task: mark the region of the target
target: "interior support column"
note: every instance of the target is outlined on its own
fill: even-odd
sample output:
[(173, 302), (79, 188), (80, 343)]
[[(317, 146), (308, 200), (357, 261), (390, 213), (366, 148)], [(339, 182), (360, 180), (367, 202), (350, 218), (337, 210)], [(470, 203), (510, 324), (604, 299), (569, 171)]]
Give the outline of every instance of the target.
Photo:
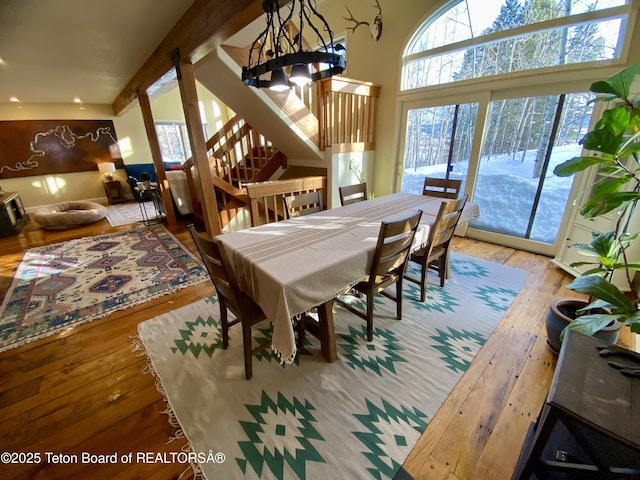
[(215, 193), (211, 179), (205, 139), (201, 120), (193, 65), (185, 61), (180, 61), (178, 51), (172, 54), (178, 80), (183, 109), (197, 178), (198, 186), (202, 194), (202, 207), (205, 224), (206, 232), (212, 237), (221, 233), (220, 221)]
[(162, 156), (156, 132), (149, 98), (146, 93), (138, 94), (138, 98), (144, 122), (146, 132), (150, 148), (158, 185), (166, 213), (167, 223), (169, 227), (176, 227), (176, 218), (168, 182), (166, 178)]

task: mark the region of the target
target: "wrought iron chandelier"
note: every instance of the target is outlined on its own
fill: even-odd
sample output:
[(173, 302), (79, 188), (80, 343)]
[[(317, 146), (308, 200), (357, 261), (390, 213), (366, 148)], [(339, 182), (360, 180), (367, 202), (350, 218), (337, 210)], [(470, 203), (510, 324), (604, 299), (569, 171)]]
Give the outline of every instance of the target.
[[(345, 70), (345, 61), (343, 55), (336, 53), (345, 49), (341, 44), (334, 44), (333, 35), (324, 17), (317, 12), (315, 0), (263, 0), (263, 9), (266, 14), (266, 27), (253, 43), (249, 53), (248, 66), (242, 68), (242, 80), (246, 85), (258, 88), (268, 88), (278, 91), (288, 90), (293, 84), (303, 85), (341, 73)], [(303, 34), (305, 28), (309, 28), (316, 34), (319, 47), (319, 51), (304, 51), (303, 46)], [(285, 15), (281, 15), (280, 8), (290, 3), (290, 9)], [(299, 20), (298, 25), (293, 19), (297, 12)], [(320, 28), (328, 37), (328, 41), (324, 40)], [(312, 16), (315, 20), (319, 27), (313, 24)]]

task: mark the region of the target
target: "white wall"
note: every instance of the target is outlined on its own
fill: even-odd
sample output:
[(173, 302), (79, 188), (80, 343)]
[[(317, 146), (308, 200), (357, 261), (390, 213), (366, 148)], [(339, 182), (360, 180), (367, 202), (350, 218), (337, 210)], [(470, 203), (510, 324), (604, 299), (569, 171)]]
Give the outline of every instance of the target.
[[(374, 82), (382, 86), (377, 105), (376, 145), (373, 163), (373, 185), (368, 189), (378, 197), (393, 192), (396, 150), (394, 133), (398, 125), (397, 98), (402, 52), (411, 35), (421, 24), (426, 15), (435, 10), (435, 6), (445, 2), (434, 0), (379, 0), (382, 10), (383, 29), (381, 39), (375, 43), (366, 27), (360, 27), (354, 32), (345, 29), (353, 25), (342, 18), (349, 15), (342, 0), (325, 0), (318, 6), (337, 37), (346, 33), (347, 54), (346, 59), (347, 67), (344, 76), (355, 79)], [(372, 22), (377, 12), (373, 1), (359, 1), (346, 4), (357, 20)]]

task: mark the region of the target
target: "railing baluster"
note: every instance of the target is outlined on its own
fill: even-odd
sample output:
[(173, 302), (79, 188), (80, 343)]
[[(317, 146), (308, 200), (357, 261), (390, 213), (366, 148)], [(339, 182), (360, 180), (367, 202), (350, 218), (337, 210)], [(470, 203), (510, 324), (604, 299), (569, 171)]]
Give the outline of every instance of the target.
[(380, 86), (369, 82), (362, 82), (341, 77), (333, 77), (318, 83), (318, 114), (321, 144), (322, 149), (333, 145), (345, 143), (364, 143), (366, 149), (374, 149), (374, 134), (375, 118), (376, 114), (375, 103), (380, 91)]
[(283, 208), (280, 204), (282, 195), (322, 190), (325, 197), (326, 197), (327, 180), (325, 176), (315, 176), (269, 182), (264, 182), (250, 183), (245, 186), (250, 200), (252, 227), (261, 224), (259, 220), (260, 216), (259, 206), (263, 205), (265, 223), (277, 222), (284, 214)]

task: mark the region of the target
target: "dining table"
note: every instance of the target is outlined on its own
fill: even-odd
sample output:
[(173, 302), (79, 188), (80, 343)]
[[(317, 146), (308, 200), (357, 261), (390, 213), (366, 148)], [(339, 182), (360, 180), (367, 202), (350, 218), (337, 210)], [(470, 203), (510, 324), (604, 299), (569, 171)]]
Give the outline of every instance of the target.
[[(412, 247), (418, 249), (425, 244), (444, 198), (403, 193), (394, 193), (388, 195), (283, 221), (275, 222), (221, 235), (217, 238), (222, 242), (241, 289), (257, 302), (273, 325), (272, 349), (283, 363), (292, 363), (296, 356), (295, 323), (304, 320), (312, 309), (317, 308), (319, 319), (318, 335), (321, 340), (321, 353), (329, 363), (336, 359), (335, 333), (333, 327), (332, 300), (366, 277), (371, 265), (382, 221), (395, 220), (406, 217), (418, 210), (423, 212)], [(480, 216), (479, 205), (467, 201), (460, 219), (459, 224)]]

